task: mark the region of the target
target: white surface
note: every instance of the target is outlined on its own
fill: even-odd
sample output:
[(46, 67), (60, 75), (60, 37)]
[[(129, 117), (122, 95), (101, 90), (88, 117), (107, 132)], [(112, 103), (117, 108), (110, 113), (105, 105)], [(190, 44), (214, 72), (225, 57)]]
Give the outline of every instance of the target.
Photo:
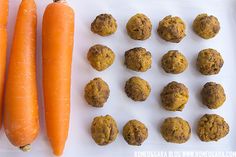
[[(236, 61), (235, 45), (236, 23), (236, 1), (234, 0), (200, 0), (196, 1), (184, 0), (150, 0), (146, 1), (142, 0), (129, 1), (125, 0), (68, 0), (70, 5), (74, 8), (76, 16), (75, 42), (73, 60), (72, 80), (71, 117), (69, 135), (65, 149), (64, 157), (121, 157), (134, 156), (135, 151), (236, 151), (236, 128), (235, 121), (236, 117), (235, 112), (236, 98), (235, 94), (236, 84)], [(9, 143), (5, 136), (2, 129), (0, 135), (0, 156), (3, 157), (34, 157), (48, 157), (52, 156), (51, 149), (48, 142), (45, 131), (42, 97), (41, 70), (41, 31), (42, 15), (46, 6), (52, 0), (36, 0), (38, 9), (38, 77), (41, 123), (41, 129), (39, 137), (33, 144), (33, 150), (28, 153), (23, 153)], [(227, 137), (218, 142), (204, 143), (199, 140), (196, 134), (196, 124), (199, 118), (206, 113), (216, 113), (224, 117), (230, 126), (230, 131)], [(174, 80), (184, 83), (189, 89), (190, 93), (190, 99), (183, 112), (169, 112), (164, 110), (160, 105), (160, 100), (159, 95), (163, 87), (168, 83)], [(95, 144), (90, 135), (90, 125), (92, 120), (95, 116), (109, 114), (113, 116), (117, 121), (120, 133), (115, 142), (107, 146), (101, 147)], [(164, 141), (160, 134), (159, 127), (163, 120), (170, 116), (178, 116), (182, 117), (188, 121), (192, 128), (192, 136), (188, 142), (180, 145), (168, 143)], [(187, 28), (187, 36), (180, 44), (172, 44), (165, 42), (158, 37), (156, 30), (158, 22), (165, 16), (170, 15), (180, 16), (186, 22)], [(87, 105), (83, 97), (83, 89), (87, 82), (97, 76), (101, 77), (109, 84), (111, 91), (110, 97), (104, 108), (100, 109), (93, 108)], [(203, 49), (210, 47), (217, 49), (223, 56), (225, 63), (219, 75), (207, 77), (202, 75), (196, 70), (195, 63), (198, 52)], [(107, 70), (103, 72), (97, 72), (91, 68), (86, 59), (86, 54), (89, 47), (97, 43), (104, 44), (113, 49), (116, 54), (116, 59), (114, 64)], [(124, 60), (123, 56), (125, 51), (137, 46), (142, 46), (151, 51), (153, 58), (152, 69), (144, 73), (138, 73), (127, 70), (123, 64)], [(153, 24), (152, 38), (142, 42), (132, 40), (126, 35), (125, 25), (129, 18), (140, 11), (149, 16)], [(192, 22), (197, 15), (204, 12), (217, 16), (221, 24), (221, 30), (217, 37), (211, 40), (204, 40), (195, 35), (191, 29)], [(208, 81), (215, 81), (223, 85), (227, 96), (227, 100), (221, 108), (213, 111), (203, 107), (199, 98), (199, 93), (202, 87)], [(189, 62), (189, 68), (183, 74), (177, 75), (169, 75), (164, 73), (159, 64), (162, 55), (170, 49), (177, 49), (183, 52), (186, 56)], [(149, 98), (144, 103), (136, 103), (128, 98), (125, 94), (123, 89), (125, 81), (130, 77), (136, 75), (140, 76), (148, 81), (152, 87), (152, 91)], [(149, 137), (141, 147), (129, 146), (123, 139), (122, 134), (122, 128), (126, 122), (131, 119), (137, 119), (145, 123), (149, 129)], [(117, 19), (118, 25), (118, 30), (115, 35), (108, 37), (100, 37), (90, 32), (90, 24), (96, 16), (101, 13), (110, 13)], [(10, 0), (9, 33), (9, 46), (11, 43), (15, 18), (20, 0)]]

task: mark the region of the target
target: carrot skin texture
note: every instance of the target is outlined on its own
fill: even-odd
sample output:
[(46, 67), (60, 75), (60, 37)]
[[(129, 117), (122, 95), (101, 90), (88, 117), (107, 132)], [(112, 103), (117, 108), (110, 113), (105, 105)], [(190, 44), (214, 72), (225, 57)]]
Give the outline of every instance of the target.
[(71, 77), (71, 73), (72, 55), (74, 39), (74, 14), (73, 9), (69, 7), (66, 3), (59, 2), (55, 2), (48, 5), (44, 13), (43, 20), (42, 37), (43, 79), (44, 102), (45, 108), (45, 114), (47, 133), (50, 142), (53, 149), (53, 153), (58, 156), (62, 155), (68, 134), (70, 114), (70, 97)]
[(2, 122), (2, 109), (3, 105), (4, 87), (5, 80), (6, 62), (7, 44), (7, 27), (8, 9), (8, 0), (0, 0), (0, 128), (1, 130)]
[(18, 147), (23, 146), (30, 144), (34, 141), (37, 136), (39, 132), (39, 124), (38, 105), (37, 92), (36, 69), (36, 29), (37, 25), (36, 5), (34, 0), (22, 0), (19, 8), (15, 26), (15, 29), (12, 46), (10, 57), (9, 66), (6, 83), (5, 105), (4, 108), (4, 126), (5, 132), (8, 138), (12, 144)]

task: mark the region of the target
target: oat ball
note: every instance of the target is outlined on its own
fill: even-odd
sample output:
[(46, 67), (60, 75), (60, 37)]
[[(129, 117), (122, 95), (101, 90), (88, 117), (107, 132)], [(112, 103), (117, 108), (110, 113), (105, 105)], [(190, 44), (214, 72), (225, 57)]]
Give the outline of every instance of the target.
[(148, 39), (151, 35), (152, 28), (152, 24), (150, 20), (146, 15), (140, 13), (138, 14), (137, 14), (132, 17), (131, 17), (126, 26), (127, 32), (130, 37), (135, 40), (144, 40)]
[(224, 61), (220, 53), (213, 49), (205, 49), (201, 51), (200, 51), (198, 55), (197, 62), (197, 67), (200, 73), (202, 73), (204, 75), (213, 75), (218, 74), (223, 66), (224, 62)]
[(89, 50), (87, 54), (87, 58), (90, 63), (92, 67), (98, 71), (102, 71), (106, 69), (112, 65), (115, 59), (115, 55), (114, 53), (109, 47), (102, 45), (97, 44), (97, 45), (92, 46)]
[(225, 103), (226, 97), (223, 87), (221, 85), (214, 82), (209, 82), (205, 84), (201, 92), (202, 100), (203, 104), (205, 105), (210, 109), (216, 109), (223, 105), (224, 101)]
[(173, 111), (182, 111), (184, 107), (187, 102), (189, 97), (189, 93), (188, 89), (184, 84), (173, 81), (166, 86), (164, 88), (161, 94), (161, 99), (162, 105), (166, 110)]
[(117, 126), (116, 121), (109, 115), (105, 115), (107, 116), (101, 116), (95, 117), (91, 125), (91, 134), (94, 141), (99, 145), (106, 145), (113, 142), (116, 138), (119, 132)]
[(127, 122), (123, 129), (123, 136), (126, 142), (130, 145), (134, 145), (138, 146), (142, 145), (143, 142), (147, 139), (148, 135), (148, 130), (146, 126), (141, 122), (137, 120), (129, 120), (131, 121)]
[(125, 91), (128, 97), (135, 101), (145, 101), (148, 97), (151, 91), (151, 88), (148, 82), (143, 79), (139, 77), (132, 77), (126, 82), (125, 87)]
[(189, 123), (181, 118), (177, 117), (171, 117), (166, 119), (165, 119), (161, 126), (161, 133), (164, 139), (168, 142), (182, 144), (180, 143), (184, 143), (188, 141), (191, 135), (191, 129)]
[(151, 53), (144, 48), (138, 47), (129, 50), (125, 52), (125, 64), (127, 68), (138, 72), (144, 72), (151, 68), (152, 61), (152, 57)]
[(108, 36), (115, 33), (117, 29), (117, 25), (116, 21), (112, 15), (110, 14), (100, 14), (100, 16), (99, 14), (91, 24), (91, 30), (92, 32), (97, 34), (101, 36)]
[(197, 133), (201, 141), (207, 142), (212, 141), (217, 141), (222, 138), (226, 136), (229, 132), (229, 126), (225, 120), (224, 119), (224, 118), (218, 115), (214, 114), (205, 114), (204, 116), (200, 118), (199, 123), (198, 121)]
[(162, 20), (159, 23), (159, 25), (157, 31), (160, 37), (164, 40), (169, 42), (178, 43), (186, 36), (185, 31), (186, 27), (185, 24), (182, 19), (176, 16), (174, 17), (170, 15), (168, 16), (167, 16)]
[(173, 50), (169, 51), (162, 57), (161, 64), (162, 67), (166, 73), (179, 74), (183, 72), (187, 69), (188, 65), (188, 62), (184, 55), (180, 52), (176, 50)]
[(90, 105), (94, 107), (103, 107), (109, 97), (110, 91), (108, 84), (100, 78), (96, 78), (92, 80), (86, 85), (86, 86), (84, 90), (84, 95), (85, 99), (89, 105)]
[(209, 39), (215, 37), (218, 33), (220, 30), (220, 24), (218, 20), (215, 16), (211, 15), (209, 16), (206, 14), (201, 14), (199, 15), (195, 18), (195, 19), (193, 23), (193, 29), (197, 35), (198, 34), (201, 37), (205, 39)]

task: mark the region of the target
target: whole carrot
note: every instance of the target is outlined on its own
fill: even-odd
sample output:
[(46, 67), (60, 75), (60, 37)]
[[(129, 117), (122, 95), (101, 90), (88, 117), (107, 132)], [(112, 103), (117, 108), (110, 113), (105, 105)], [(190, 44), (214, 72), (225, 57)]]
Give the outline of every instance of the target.
[(72, 8), (68, 6), (66, 2), (62, 0), (55, 0), (54, 2), (48, 5), (44, 13), (43, 20), (42, 33), (42, 37), (43, 79), (44, 102), (45, 106), (45, 116), (46, 122), (47, 134), (55, 155), (61, 155), (63, 152), (68, 133), (70, 113), (70, 98), (71, 76), (72, 50), (73, 52), (74, 26), (74, 13)]
[(6, 30), (7, 25), (8, 9), (8, 0), (0, 0), (0, 65), (1, 63), (0, 68), (0, 128), (1, 130), (2, 122), (2, 113), (3, 97), (4, 89), (5, 75), (6, 63), (6, 59), (7, 41), (7, 28)]
[(8, 138), (13, 145), (20, 147), (23, 151), (27, 151), (29, 148), (29, 144), (31, 144), (37, 136), (39, 131), (38, 105), (37, 94), (36, 71), (36, 25), (37, 21), (36, 10), (36, 6), (34, 0), (22, 0), (21, 4), (19, 8), (15, 26), (15, 29), (10, 57), (8, 73), (6, 83), (5, 105), (4, 108), (4, 124), (5, 132)]

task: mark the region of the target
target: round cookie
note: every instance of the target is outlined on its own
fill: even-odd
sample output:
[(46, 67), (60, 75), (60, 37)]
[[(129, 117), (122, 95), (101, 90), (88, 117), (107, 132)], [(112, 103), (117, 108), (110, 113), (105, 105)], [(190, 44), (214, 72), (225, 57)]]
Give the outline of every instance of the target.
[(159, 25), (157, 31), (160, 37), (164, 40), (169, 42), (178, 43), (186, 36), (185, 31), (186, 27), (184, 21), (180, 18), (176, 16), (174, 17), (170, 15), (168, 16), (167, 16), (162, 20), (159, 23)]
[(177, 117), (171, 117), (166, 119), (165, 119), (161, 126), (161, 133), (164, 139), (168, 142), (182, 144), (180, 143), (184, 143), (188, 141), (191, 135), (191, 129), (189, 123), (181, 118)]
[(117, 25), (116, 21), (112, 15), (110, 14), (100, 14), (100, 16), (99, 14), (91, 24), (91, 30), (92, 32), (97, 34), (101, 36), (108, 36), (115, 33), (117, 29)]
[(223, 87), (221, 85), (214, 82), (209, 82), (205, 84), (201, 92), (202, 100), (203, 104), (205, 105), (210, 109), (216, 109), (223, 105), (224, 101), (225, 103), (226, 97)]
[(89, 50), (87, 54), (87, 58), (91, 66), (98, 71), (102, 71), (106, 69), (112, 65), (115, 59), (115, 55), (113, 51), (108, 47), (103, 45), (98, 44), (93, 46), (89, 49)]
[(116, 138), (119, 132), (117, 126), (116, 122), (115, 121), (110, 115), (105, 115), (107, 116), (101, 116), (95, 117), (91, 125), (91, 134), (94, 141), (99, 145), (106, 145), (112, 143)]
[(142, 145), (143, 142), (147, 139), (148, 135), (148, 130), (146, 126), (141, 122), (137, 120), (129, 120), (131, 121), (127, 122), (123, 128), (123, 136), (126, 142), (130, 145), (134, 145), (138, 146)]
[(205, 49), (199, 52), (197, 60), (197, 67), (200, 73), (202, 73), (204, 75), (213, 75), (218, 74), (223, 66), (224, 62), (224, 61), (220, 53), (213, 49), (212, 49), (208, 48), (210, 49)]
[(129, 50), (125, 52), (125, 64), (127, 68), (138, 72), (144, 72), (151, 68), (152, 61), (152, 57), (151, 53), (146, 50), (145, 48), (138, 47)]
[(92, 80), (85, 86), (84, 93), (85, 100), (86, 100), (88, 104), (94, 107), (103, 107), (105, 103), (109, 97), (110, 91), (108, 84), (100, 78), (96, 78)]
[(131, 17), (126, 26), (127, 32), (130, 37), (131, 38), (135, 40), (144, 40), (148, 39), (151, 35), (152, 28), (152, 24), (150, 20), (146, 15), (140, 13), (138, 14), (137, 14), (132, 17)]
[(220, 30), (220, 24), (218, 20), (215, 16), (211, 15), (209, 16), (206, 14), (201, 14), (199, 15), (195, 18), (195, 19), (193, 23), (193, 28), (194, 32), (200, 36), (201, 37), (205, 39), (209, 39), (215, 37), (218, 33)]
[(162, 105), (166, 110), (173, 111), (182, 111), (184, 107), (188, 100), (189, 96), (188, 88), (183, 84), (174, 81), (165, 86), (161, 94), (161, 99)]
[(143, 79), (139, 77), (132, 77), (126, 82), (125, 87), (125, 91), (128, 97), (135, 101), (145, 101), (148, 97), (151, 91), (151, 88), (148, 82)]
[(214, 114), (205, 114), (204, 116), (200, 118), (197, 129), (197, 133), (201, 141), (207, 142), (212, 141), (217, 141), (226, 136), (229, 132), (229, 126), (225, 120), (224, 119), (224, 118), (218, 115)]
[(169, 51), (162, 57), (161, 64), (162, 67), (166, 73), (178, 74), (181, 73), (186, 70), (188, 66), (188, 62), (184, 55), (180, 52), (176, 50), (173, 50)]

